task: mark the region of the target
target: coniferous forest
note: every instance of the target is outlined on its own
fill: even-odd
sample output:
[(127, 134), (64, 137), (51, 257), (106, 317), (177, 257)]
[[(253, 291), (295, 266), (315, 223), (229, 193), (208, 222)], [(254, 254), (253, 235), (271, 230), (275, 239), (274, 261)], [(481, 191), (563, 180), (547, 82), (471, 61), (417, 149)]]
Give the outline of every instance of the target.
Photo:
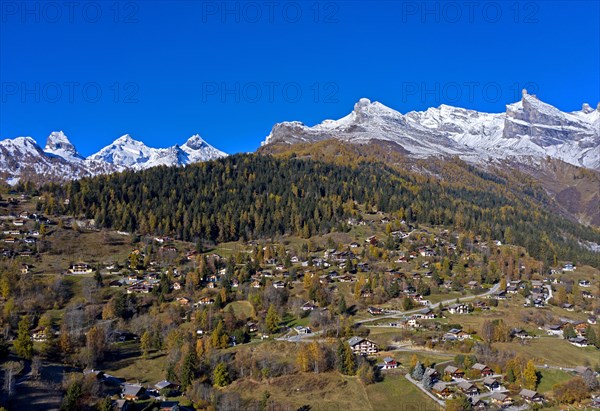
[(95, 220), (96, 226), (144, 234), (171, 235), (180, 240), (221, 242), (293, 234), (306, 238), (336, 230), (344, 230), (346, 221), (362, 212), (394, 212), (410, 223), (448, 226), (471, 232), (488, 240), (498, 240), (523, 246), (534, 256), (550, 264), (556, 259), (565, 259), (600, 267), (600, 256), (579, 245), (583, 241), (600, 243), (600, 233), (596, 228), (584, 226), (546, 211), (551, 202), (540, 189), (517, 185), (501, 178), (490, 179), (485, 173), (463, 164), (453, 170), (468, 176), (442, 181), (437, 178), (365, 161), (344, 165), (298, 158), (292, 155), (285, 158), (251, 154), (231, 156), (227, 158), (180, 168), (159, 167), (139, 172), (128, 172), (79, 180), (65, 185), (50, 185), (44, 188), (50, 198), (45, 203), (46, 212), (62, 212)]

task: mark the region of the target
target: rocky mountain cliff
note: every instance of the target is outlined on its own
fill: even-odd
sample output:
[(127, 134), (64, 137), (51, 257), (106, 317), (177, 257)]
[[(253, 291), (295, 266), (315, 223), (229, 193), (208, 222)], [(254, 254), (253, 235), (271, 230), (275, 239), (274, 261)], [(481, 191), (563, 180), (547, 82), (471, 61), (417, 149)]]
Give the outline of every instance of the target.
[(535, 95), (529, 95), (524, 89), (522, 101), (508, 105), (504, 113), (486, 113), (444, 105), (424, 111), (402, 114), (378, 102), (362, 99), (356, 103), (352, 112), (339, 120), (326, 120), (312, 127), (299, 122), (283, 122), (275, 125), (263, 145), (278, 143), (289, 144), (335, 139), (358, 144), (364, 144), (374, 140), (389, 141), (401, 146), (408, 155), (418, 158), (455, 155), (471, 163), (484, 164), (490, 161), (507, 159), (527, 163), (549, 157), (582, 167), (600, 170), (600, 103), (596, 110), (585, 103), (580, 111), (567, 113), (539, 100)]

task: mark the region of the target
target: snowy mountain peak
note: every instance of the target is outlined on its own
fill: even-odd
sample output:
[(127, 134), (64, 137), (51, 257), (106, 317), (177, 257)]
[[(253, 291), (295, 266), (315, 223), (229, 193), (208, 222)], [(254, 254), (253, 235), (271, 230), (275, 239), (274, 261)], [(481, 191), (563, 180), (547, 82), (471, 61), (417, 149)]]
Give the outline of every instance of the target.
[(32, 137), (21, 137), (0, 141), (0, 172), (9, 184), (16, 184), (21, 178), (49, 181), (61, 181), (131, 169), (138, 170), (159, 166), (181, 166), (200, 161), (205, 161), (226, 156), (227, 154), (214, 148), (198, 136), (193, 136), (181, 148), (178, 144), (167, 148), (152, 148), (126, 134), (87, 158), (81, 156), (63, 132), (52, 132), (48, 138), (44, 152)]
[(73, 146), (63, 131), (54, 131), (48, 136), (47, 141), (46, 147), (51, 149), (60, 147), (63, 148), (69, 147), (73, 147)]
[(276, 124), (263, 144), (280, 143), (314, 142), (331, 138), (358, 144), (367, 144), (373, 140), (391, 141), (399, 145), (412, 156), (421, 158), (432, 156), (457, 155), (466, 160), (475, 163), (485, 163), (491, 158), (507, 159), (555, 157), (576, 165), (600, 170), (600, 112), (585, 107), (580, 111), (566, 113), (523, 90), (521, 101), (507, 105), (504, 113), (487, 113), (445, 105), (419, 112), (410, 112), (404, 115), (380, 103), (364, 98), (359, 100), (348, 115), (338, 120), (326, 120), (312, 127), (307, 126), (300, 122), (287, 122)]
[(190, 137), (180, 148), (180, 150), (185, 159), (183, 164), (188, 164), (196, 162), (219, 158), (227, 156), (227, 154), (215, 148), (209, 144), (197, 134)]
[(16, 145), (25, 146), (23, 147), (30, 146), (37, 146), (37, 145), (36, 141), (31, 137), (28, 136), (24, 137), (18, 137), (14, 139), (10, 140), (10, 139), (3, 140), (2, 142), (12, 142)]
[(361, 98), (354, 106), (353, 114), (359, 118), (362, 116), (396, 116), (400, 115), (400, 113), (392, 109), (377, 101), (373, 102), (367, 98)]
[(119, 144), (119, 145), (131, 143), (137, 144), (141, 143), (142, 144), (141, 142), (132, 138), (130, 134), (126, 134), (114, 140), (113, 144)]
[(67, 160), (80, 161), (84, 159), (77, 151), (74, 145), (70, 141), (63, 131), (55, 131), (48, 136), (46, 145), (43, 152), (61, 157)]
[(357, 112), (369, 106), (371, 103), (370, 99), (366, 98), (362, 98), (355, 104), (354, 109), (354, 111)]
[(188, 139), (184, 145), (185, 146), (191, 149), (196, 150), (197, 150), (203, 147), (207, 147), (208, 145), (201, 137), (199, 134), (195, 134)]

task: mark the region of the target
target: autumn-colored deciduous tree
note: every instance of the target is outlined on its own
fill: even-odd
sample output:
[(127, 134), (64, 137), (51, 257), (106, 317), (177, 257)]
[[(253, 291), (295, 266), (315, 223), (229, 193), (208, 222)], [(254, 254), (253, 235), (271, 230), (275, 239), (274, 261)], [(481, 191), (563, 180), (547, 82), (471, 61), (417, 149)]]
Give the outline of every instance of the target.
[(591, 396), (590, 390), (585, 382), (581, 377), (577, 376), (563, 383), (554, 385), (553, 390), (554, 396), (560, 403), (569, 404), (578, 403)]
[(332, 367), (331, 366), (328, 361), (326, 350), (323, 346), (316, 341), (309, 344), (301, 344), (296, 357), (296, 364), (301, 371), (304, 372), (312, 371), (316, 373), (325, 372)]
[(304, 372), (308, 372), (310, 369), (310, 354), (308, 348), (306, 344), (301, 344), (298, 351), (296, 358), (296, 364), (300, 371)]
[(326, 370), (325, 360), (325, 356), (323, 350), (321, 346), (318, 342), (314, 341), (309, 346), (309, 350), (313, 371), (317, 374)]
[(144, 358), (147, 358), (149, 352), (152, 347), (151, 336), (151, 332), (147, 329), (142, 335), (140, 338), (140, 349), (142, 350), (142, 354)]
[(535, 365), (532, 360), (529, 360), (523, 372), (523, 386), (528, 389), (535, 390), (537, 386), (538, 381), (538, 377), (537, 372)]
[(229, 372), (227, 366), (224, 362), (219, 362), (215, 368), (213, 372), (213, 382), (215, 386), (219, 387), (223, 387), (227, 385), (231, 382)]
[(16, 354), (26, 359), (31, 359), (33, 355), (33, 342), (30, 333), (29, 329), (31, 324), (28, 316), (23, 316), (18, 324), (18, 331), (17, 338), (14, 343), (14, 347)]
[(375, 382), (375, 374), (372, 366), (367, 362), (363, 362), (363, 363), (359, 368), (357, 372), (357, 375), (362, 382), (366, 385), (371, 384)]
[(416, 365), (418, 361), (416, 354), (413, 354), (411, 357), (409, 364), (410, 364), (410, 367), (411, 373), (412, 371)]
[(225, 333), (223, 321), (220, 320), (215, 328), (211, 334), (209, 341), (210, 343), (210, 347), (220, 349), (228, 347), (229, 343), (229, 336)]
[(274, 305), (272, 303), (269, 307), (265, 320), (265, 324), (270, 333), (274, 333), (278, 331), (281, 320)]
[(92, 326), (86, 334), (86, 346), (82, 352), (84, 362), (90, 367), (94, 367), (103, 361), (106, 352), (108, 348), (107, 338), (104, 328), (97, 326)]
[(205, 338), (199, 338), (196, 342), (196, 348), (195, 346), (196, 354), (199, 358), (203, 356), (206, 351), (206, 345), (204, 339)]

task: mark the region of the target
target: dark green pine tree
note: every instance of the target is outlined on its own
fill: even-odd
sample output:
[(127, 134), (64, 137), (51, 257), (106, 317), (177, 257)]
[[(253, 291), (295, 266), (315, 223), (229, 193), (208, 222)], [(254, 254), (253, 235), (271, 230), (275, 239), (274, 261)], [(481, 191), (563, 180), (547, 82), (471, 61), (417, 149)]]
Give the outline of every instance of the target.
[(180, 380), (182, 388), (184, 389), (191, 385), (192, 381), (195, 379), (197, 370), (197, 357), (194, 349), (190, 349), (188, 353), (185, 357), (182, 367)]

